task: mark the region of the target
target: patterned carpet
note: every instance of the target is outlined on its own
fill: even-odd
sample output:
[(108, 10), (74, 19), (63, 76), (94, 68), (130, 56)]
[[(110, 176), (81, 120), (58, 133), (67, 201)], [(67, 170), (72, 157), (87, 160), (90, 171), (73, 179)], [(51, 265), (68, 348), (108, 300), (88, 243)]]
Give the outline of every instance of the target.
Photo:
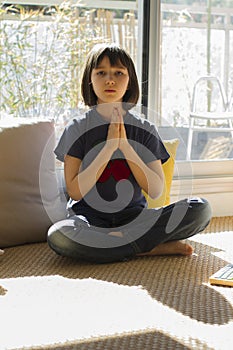
[(233, 329), (233, 288), (227, 287), (211, 286), (208, 282), (209, 276), (228, 263), (233, 261), (233, 217), (213, 218), (206, 231), (188, 240), (194, 247), (195, 253), (189, 257), (174, 256), (142, 257), (123, 263), (98, 265), (75, 261), (58, 256), (48, 248), (47, 243), (33, 244), (5, 249), (5, 253), (0, 259), (0, 349), (52, 349), (123, 350), (208, 349), (230, 350)]

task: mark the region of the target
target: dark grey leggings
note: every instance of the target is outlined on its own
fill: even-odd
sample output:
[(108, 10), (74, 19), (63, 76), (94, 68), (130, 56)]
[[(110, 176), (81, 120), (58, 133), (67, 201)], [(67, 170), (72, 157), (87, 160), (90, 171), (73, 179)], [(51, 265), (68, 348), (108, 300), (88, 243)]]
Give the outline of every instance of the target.
[[(48, 244), (57, 254), (87, 261), (98, 263), (107, 263), (127, 260), (140, 253), (148, 252), (161, 243), (173, 240), (181, 240), (192, 236), (205, 229), (211, 218), (211, 209), (209, 204), (205, 199), (197, 198), (181, 200), (165, 207), (157, 209), (130, 208), (118, 213), (113, 214), (90, 211), (81, 211), (65, 220), (60, 221), (51, 226), (48, 232)], [(118, 231), (122, 232), (123, 238), (108, 234), (114, 231)]]

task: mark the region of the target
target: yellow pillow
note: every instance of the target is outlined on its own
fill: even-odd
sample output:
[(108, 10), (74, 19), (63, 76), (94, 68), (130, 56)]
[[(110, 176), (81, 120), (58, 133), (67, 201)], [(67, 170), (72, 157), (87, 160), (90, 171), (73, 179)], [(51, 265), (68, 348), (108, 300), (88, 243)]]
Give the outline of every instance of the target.
[(177, 148), (179, 144), (179, 139), (174, 139), (170, 140), (164, 140), (163, 143), (167, 150), (170, 155), (170, 157), (167, 162), (165, 162), (162, 166), (164, 173), (165, 179), (163, 191), (160, 197), (156, 199), (153, 199), (150, 197), (143, 190), (143, 193), (146, 198), (148, 204), (148, 208), (155, 208), (164, 206), (170, 204), (170, 193), (173, 175), (174, 169), (175, 160), (176, 156)]

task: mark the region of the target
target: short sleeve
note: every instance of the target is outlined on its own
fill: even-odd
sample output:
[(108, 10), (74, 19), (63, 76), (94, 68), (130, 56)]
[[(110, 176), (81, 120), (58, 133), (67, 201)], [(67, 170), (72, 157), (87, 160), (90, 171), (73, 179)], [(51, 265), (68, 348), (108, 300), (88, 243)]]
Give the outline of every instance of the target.
[[(148, 155), (149, 159), (146, 160), (147, 162), (155, 160), (161, 160), (162, 164), (166, 162), (170, 157), (169, 153), (167, 151), (159, 134), (156, 128), (153, 124), (151, 124), (149, 130), (146, 127), (145, 140), (144, 146), (149, 150)], [(151, 152), (151, 156), (150, 158), (150, 154)]]
[(157, 160), (161, 160), (162, 163), (164, 163), (168, 160), (170, 156), (166, 149), (158, 132), (154, 124), (148, 120), (135, 116), (129, 115), (126, 126), (127, 135), (132, 145), (138, 154), (145, 163), (148, 163)]
[(82, 159), (82, 149), (83, 148), (78, 145), (81, 141), (80, 137), (81, 133), (80, 132), (78, 120), (73, 119), (67, 126), (66, 126), (54, 151), (55, 154), (58, 160), (64, 162), (64, 156), (68, 154), (76, 157)]

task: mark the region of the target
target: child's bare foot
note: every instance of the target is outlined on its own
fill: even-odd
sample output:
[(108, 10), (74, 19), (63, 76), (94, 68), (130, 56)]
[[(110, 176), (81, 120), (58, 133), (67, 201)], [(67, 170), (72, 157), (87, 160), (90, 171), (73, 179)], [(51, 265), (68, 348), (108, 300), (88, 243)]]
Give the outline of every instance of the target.
[(157, 246), (150, 251), (145, 253), (138, 254), (138, 256), (164, 255), (177, 255), (175, 254), (182, 255), (186, 255), (184, 256), (192, 255), (193, 251), (193, 250), (192, 246), (186, 243), (184, 243), (181, 241), (168, 241), (170, 242), (163, 243)]
[(108, 235), (110, 235), (118, 237), (123, 237), (123, 236), (122, 232), (118, 231), (112, 231), (114, 232), (109, 232)]

